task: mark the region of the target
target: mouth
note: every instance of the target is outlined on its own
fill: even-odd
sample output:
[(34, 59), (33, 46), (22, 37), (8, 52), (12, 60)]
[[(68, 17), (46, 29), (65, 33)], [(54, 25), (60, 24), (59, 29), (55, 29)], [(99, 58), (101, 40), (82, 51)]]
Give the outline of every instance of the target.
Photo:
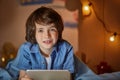
[(48, 44), (52, 43), (52, 40), (47, 40), (43, 41), (43, 43)]

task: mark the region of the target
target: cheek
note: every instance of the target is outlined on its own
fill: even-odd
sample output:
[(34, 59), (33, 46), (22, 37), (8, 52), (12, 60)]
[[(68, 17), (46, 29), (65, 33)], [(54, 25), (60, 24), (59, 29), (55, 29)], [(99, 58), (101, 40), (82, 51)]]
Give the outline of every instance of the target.
[(40, 34), (36, 34), (35, 37), (37, 41), (37, 42), (41, 40), (42, 38)]
[(54, 36), (55, 39), (58, 40), (58, 33), (55, 33)]

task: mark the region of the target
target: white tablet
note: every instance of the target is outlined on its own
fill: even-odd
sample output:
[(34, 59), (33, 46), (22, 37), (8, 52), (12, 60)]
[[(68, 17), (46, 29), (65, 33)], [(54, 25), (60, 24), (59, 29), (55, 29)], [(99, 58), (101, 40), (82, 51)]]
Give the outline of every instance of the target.
[(27, 70), (26, 72), (28, 76), (34, 80), (70, 80), (70, 72), (67, 70)]

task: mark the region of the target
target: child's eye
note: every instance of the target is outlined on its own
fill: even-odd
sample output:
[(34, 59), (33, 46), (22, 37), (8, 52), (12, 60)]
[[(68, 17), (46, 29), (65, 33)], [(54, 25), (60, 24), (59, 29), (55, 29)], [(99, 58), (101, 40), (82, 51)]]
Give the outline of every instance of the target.
[(57, 31), (57, 29), (55, 28), (51, 28), (50, 31)]
[(40, 29), (39, 31), (38, 29), (38, 32), (42, 32), (44, 31)]

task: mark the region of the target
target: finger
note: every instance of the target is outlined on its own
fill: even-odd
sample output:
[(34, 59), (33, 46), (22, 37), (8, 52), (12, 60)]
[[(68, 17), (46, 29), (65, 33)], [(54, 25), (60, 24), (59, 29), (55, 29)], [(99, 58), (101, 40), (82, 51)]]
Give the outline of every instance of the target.
[(28, 75), (24, 75), (25, 78), (28, 78)]
[(23, 77), (19, 80), (32, 80), (32, 79), (26, 76), (24, 77)]

